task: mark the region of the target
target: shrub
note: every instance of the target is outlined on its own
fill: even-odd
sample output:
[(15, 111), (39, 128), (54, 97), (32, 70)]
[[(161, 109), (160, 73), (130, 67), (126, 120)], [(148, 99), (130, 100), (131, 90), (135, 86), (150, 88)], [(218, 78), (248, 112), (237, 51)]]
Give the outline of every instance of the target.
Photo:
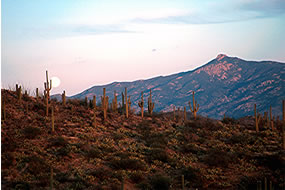
[(41, 132), (40, 128), (36, 127), (28, 126), (29, 127), (25, 127), (23, 130), (23, 135), (26, 137), (24, 138), (33, 139), (37, 136), (41, 134)]
[(153, 150), (152, 148), (148, 154), (148, 158), (149, 162), (153, 161), (154, 160), (158, 160), (164, 162), (168, 162), (169, 158), (167, 153), (166, 153), (165, 149), (159, 148), (153, 148)]
[(144, 173), (140, 171), (135, 171), (130, 174), (130, 178), (133, 182), (137, 184), (144, 180), (145, 178)]
[(187, 183), (193, 187), (200, 187), (202, 183), (202, 179), (201, 178), (198, 170), (193, 168), (190, 166), (186, 168), (182, 168), (181, 175), (184, 175), (185, 182), (186, 181), (191, 183)]
[(127, 170), (127, 169), (134, 170), (143, 170), (147, 169), (145, 167), (145, 163), (144, 163), (140, 160), (129, 158), (123, 158), (121, 159), (115, 159), (111, 160), (110, 164), (112, 168), (116, 169), (120, 169)]
[(222, 123), (227, 124), (237, 124), (238, 123), (236, 119), (228, 117), (224, 117), (226, 118), (223, 118)]
[(163, 133), (153, 133), (144, 139), (146, 139), (146, 145), (152, 147), (156, 147), (160, 148), (158, 147), (162, 148), (166, 146), (168, 142), (167, 138), (166, 137)]
[(60, 137), (53, 137), (48, 140), (49, 142), (49, 146), (64, 147), (68, 145), (68, 143), (63, 137), (59, 136)]
[(62, 137), (53, 137), (49, 139), (49, 147), (57, 147), (57, 149), (53, 150), (53, 154), (57, 156), (67, 156), (69, 153), (71, 149), (70, 150), (69, 143)]
[(253, 144), (255, 141), (254, 137), (251, 136), (247, 134), (235, 134), (231, 136), (228, 140), (228, 142), (234, 144), (238, 144), (238, 143), (243, 145), (248, 144)]
[(101, 167), (99, 168), (98, 168), (94, 170), (88, 171), (87, 174), (90, 175), (91, 175), (97, 178), (101, 181), (107, 180), (108, 179), (112, 177), (112, 173), (111, 169), (105, 167)]
[(91, 158), (99, 158), (101, 155), (101, 150), (96, 147), (91, 147), (88, 151), (87, 149), (86, 156), (86, 157)]
[(153, 189), (158, 190), (168, 190), (170, 188), (171, 180), (169, 177), (159, 174), (155, 174), (157, 175), (152, 176), (150, 180), (150, 183), (153, 188)]
[(234, 161), (234, 157), (229, 153), (222, 150), (215, 149), (211, 149), (208, 153), (204, 158), (204, 162), (205, 162), (210, 166), (214, 166), (227, 167), (230, 162), (233, 161)]
[(31, 174), (34, 175), (40, 175), (40, 173), (48, 173), (50, 171), (50, 167), (48, 165), (45, 161), (45, 160), (37, 156), (27, 156), (29, 157), (25, 157), (22, 161), (22, 165), (24, 165), (24, 163), (28, 163), (27, 171)]

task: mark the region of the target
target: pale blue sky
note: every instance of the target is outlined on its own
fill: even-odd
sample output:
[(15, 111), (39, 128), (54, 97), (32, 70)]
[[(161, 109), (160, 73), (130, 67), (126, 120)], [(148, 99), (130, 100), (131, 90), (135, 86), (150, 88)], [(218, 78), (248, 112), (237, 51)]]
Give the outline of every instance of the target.
[(61, 86), (52, 89), (52, 93), (59, 93), (65, 90), (70, 96), (94, 85), (104, 84), (116, 81), (129, 81), (191, 70), (206, 63), (221, 53), (239, 57), (250, 60), (272, 60), (285, 62), (285, 0), (215, 0), (174, 0), (139, 1), (129, 0), (37, 0), (2, 0), (2, 51), (1, 70), (2, 86), (6, 87), (19, 83), (32, 90), (38, 87), (43, 88), (43, 83), (45, 79), (45, 69), (49, 70), (50, 76), (57, 76), (61, 81)]

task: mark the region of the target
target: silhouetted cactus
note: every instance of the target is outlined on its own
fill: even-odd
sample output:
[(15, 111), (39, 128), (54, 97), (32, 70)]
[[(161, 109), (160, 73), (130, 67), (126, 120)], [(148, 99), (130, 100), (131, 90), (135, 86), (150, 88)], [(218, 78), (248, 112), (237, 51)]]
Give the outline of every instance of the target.
[(45, 81), (44, 86), (46, 93), (46, 95), (49, 101), (50, 95), (50, 91), (52, 88), (52, 81), (51, 79), (49, 83), (48, 76), (48, 71), (46, 71), (46, 83)]
[(48, 117), (49, 104), (50, 92), (51, 88), (52, 90), (52, 81), (51, 79), (49, 83), (48, 76), (48, 71), (46, 71), (46, 82), (44, 84), (44, 88), (45, 88), (44, 92), (46, 101), (46, 116)]
[(94, 111), (97, 109), (96, 104), (96, 96), (94, 94), (92, 102), (93, 103), (93, 107)]
[(36, 97), (37, 101), (39, 97), (39, 91), (37, 87), (36, 89)]
[(84, 100), (84, 104), (88, 109), (88, 98), (86, 96)]
[(128, 118), (128, 106), (129, 108), (128, 104), (127, 93), (127, 87), (125, 87), (125, 103), (126, 101), (125, 106), (126, 118)]
[(62, 96), (62, 103), (64, 107), (66, 104), (66, 96), (65, 91), (63, 91)]
[(151, 90), (150, 88), (150, 95), (148, 99), (148, 111), (151, 116), (152, 116), (152, 115), (154, 108), (155, 105), (154, 104), (152, 101), (152, 97)]
[(143, 118), (144, 114), (144, 103), (143, 96), (143, 92), (141, 92), (141, 101), (138, 102), (138, 105), (141, 109), (141, 118)]
[(16, 93), (19, 101), (23, 100), (22, 99), (22, 87), (21, 86), (19, 87), (17, 83), (16, 86)]
[(108, 95), (106, 98), (106, 88), (103, 88), (103, 97), (101, 96), (102, 109), (103, 111), (104, 119), (105, 121), (107, 117), (107, 113), (109, 102), (108, 104), (109, 99)]
[(195, 93), (193, 90), (192, 94), (193, 98), (193, 110), (191, 104), (190, 100), (189, 102), (189, 105), (190, 109), (194, 116), (195, 121), (196, 120), (197, 112), (199, 109), (199, 103), (198, 105), (196, 100), (195, 102)]

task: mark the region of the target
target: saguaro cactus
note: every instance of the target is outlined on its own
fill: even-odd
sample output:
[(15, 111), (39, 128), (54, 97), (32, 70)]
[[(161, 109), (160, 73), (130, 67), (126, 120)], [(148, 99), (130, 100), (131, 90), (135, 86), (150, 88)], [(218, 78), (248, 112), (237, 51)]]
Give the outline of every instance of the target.
[(128, 117), (128, 106), (129, 108), (128, 104), (127, 93), (127, 87), (125, 87), (125, 103), (126, 101), (125, 105), (126, 117), (127, 119)]
[(121, 105), (124, 110), (125, 102), (124, 104), (125, 98), (123, 91), (121, 94), (122, 96), (122, 105)]
[(52, 88), (52, 81), (51, 79), (49, 83), (48, 76), (48, 71), (46, 71), (46, 83), (45, 81), (44, 86), (46, 93), (46, 95), (49, 101), (50, 95), (50, 91)]
[(154, 104), (152, 101), (152, 97), (151, 90), (150, 88), (150, 95), (148, 99), (148, 111), (151, 116), (152, 116), (153, 110), (155, 105)]
[(52, 88), (52, 81), (51, 79), (49, 83), (48, 76), (48, 71), (46, 71), (46, 82), (44, 84), (44, 88), (45, 88), (44, 92), (46, 100), (46, 116), (48, 117), (49, 101), (50, 95), (50, 91)]
[(62, 103), (64, 107), (66, 104), (66, 96), (65, 91), (63, 91), (62, 96)]
[(257, 113), (256, 104), (254, 104), (254, 112), (255, 120), (256, 132), (259, 132), (259, 123), (261, 118), (260, 114)]
[(109, 99), (108, 96), (106, 98), (106, 88), (103, 88), (103, 97), (101, 97), (102, 106), (104, 118), (105, 121), (107, 117), (108, 104), (109, 106), (108, 99)]
[(16, 93), (19, 101), (23, 100), (22, 99), (22, 90), (21, 86), (19, 87), (17, 83), (16, 86)]
[(138, 102), (138, 105), (141, 109), (141, 118), (143, 118), (144, 114), (144, 103), (143, 96), (143, 92), (141, 92), (141, 101)]
[(95, 112), (96, 109), (96, 96), (94, 94), (93, 98), (92, 103), (93, 101), (93, 108)]
[(193, 107), (192, 109), (191, 103), (189, 100), (189, 105), (190, 109), (194, 116), (195, 121), (197, 116), (197, 112), (199, 109), (199, 103), (198, 105), (196, 100), (195, 102), (195, 93), (193, 90), (192, 94), (193, 98)]
[(131, 100), (129, 95), (128, 100), (128, 110), (131, 111)]
[(39, 97), (39, 90), (40, 89), (36, 88), (36, 97), (37, 101)]
[(85, 105), (88, 109), (88, 99), (89, 98), (85, 97), (84, 102)]

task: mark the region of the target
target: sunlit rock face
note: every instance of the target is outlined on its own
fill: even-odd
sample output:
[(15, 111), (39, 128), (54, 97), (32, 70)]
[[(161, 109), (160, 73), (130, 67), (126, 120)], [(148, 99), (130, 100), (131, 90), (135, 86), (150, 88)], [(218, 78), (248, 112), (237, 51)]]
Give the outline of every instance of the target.
[[(141, 92), (144, 92), (145, 109), (147, 109), (147, 99), (149, 95), (149, 90), (152, 89), (152, 98), (155, 105), (155, 111), (173, 111), (173, 105), (180, 107), (186, 106), (187, 111), (191, 111), (187, 102), (192, 101), (192, 91), (195, 91), (195, 98), (200, 105), (198, 113), (208, 117), (220, 118), (225, 114), (232, 117), (240, 117), (253, 114), (253, 108), (255, 103), (260, 113), (262, 113), (269, 110), (270, 104), (274, 115), (281, 115), (282, 99), (285, 99), (285, 64), (271, 61), (263, 61), (259, 62), (253, 61), (248, 61), (235, 57), (231, 57), (220, 53), (217, 57), (206, 64), (192, 71), (184, 72), (166, 76), (157, 77), (146, 80), (140, 80), (132, 82), (116, 82), (102, 86), (95, 86), (69, 98), (79, 98), (84, 99), (86, 95), (90, 99), (95, 95), (99, 98), (102, 94), (102, 88), (106, 87), (106, 94), (112, 99), (115, 90), (117, 92), (119, 101), (121, 101), (121, 92), (124, 92), (124, 88), (128, 87), (128, 96), (131, 95), (132, 107), (139, 111), (138, 102), (141, 98)], [(98, 102), (101, 99), (97, 98)]]

